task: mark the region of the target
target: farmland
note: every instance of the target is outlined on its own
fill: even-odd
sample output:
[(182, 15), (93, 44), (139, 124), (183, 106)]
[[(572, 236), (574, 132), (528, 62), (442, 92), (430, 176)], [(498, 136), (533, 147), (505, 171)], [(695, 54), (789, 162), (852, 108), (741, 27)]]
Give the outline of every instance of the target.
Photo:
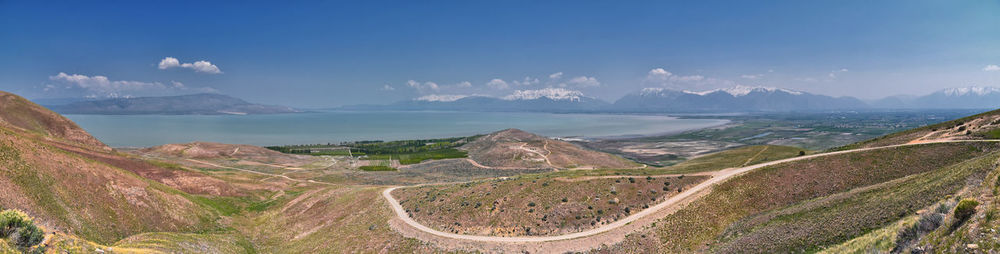
[(362, 159), (371, 160), (398, 160), (400, 164), (406, 165), (415, 164), (428, 160), (435, 160), (453, 158), (467, 158), (467, 153), (456, 148), (478, 138), (478, 135), (470, 137), (462, 137), (438, 139), (390, 141), (360, 141), (337, 144), (291, 145), (266, 147), (269, 149), (285, 153), (296, 154), (343, 156), (357, 156)]

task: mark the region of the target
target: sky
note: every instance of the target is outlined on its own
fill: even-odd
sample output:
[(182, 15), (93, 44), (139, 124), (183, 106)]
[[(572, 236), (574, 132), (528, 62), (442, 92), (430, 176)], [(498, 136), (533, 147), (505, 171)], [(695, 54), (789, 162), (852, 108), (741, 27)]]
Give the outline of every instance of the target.
[(648, 86), (697, 91), (741, 85), (778, 87), (820, 94), (871, 99), (894, 95), (921, 95), (945, 88), (1000, 85), (1000, 1), (494, 1), (260, 1), (0, 1), (0, 89), (32, 98), (150, 96), (213, 92), (235, 96), (254, 102), (314, 108), (356, 104), (382, 104), (417, 98), (444, 98), (469, 95), (504, 97), (520, 90), (575, 91), (610, 102)]

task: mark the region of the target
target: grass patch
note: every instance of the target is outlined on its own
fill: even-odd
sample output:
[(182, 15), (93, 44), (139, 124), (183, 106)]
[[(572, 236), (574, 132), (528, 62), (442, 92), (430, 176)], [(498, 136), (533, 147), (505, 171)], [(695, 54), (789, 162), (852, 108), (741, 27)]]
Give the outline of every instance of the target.
[(397, 169), (392, 167), (380, 165), (375, 165), (377, 166), (361, 166), (358, 168), (364, 171), (397, 171)]

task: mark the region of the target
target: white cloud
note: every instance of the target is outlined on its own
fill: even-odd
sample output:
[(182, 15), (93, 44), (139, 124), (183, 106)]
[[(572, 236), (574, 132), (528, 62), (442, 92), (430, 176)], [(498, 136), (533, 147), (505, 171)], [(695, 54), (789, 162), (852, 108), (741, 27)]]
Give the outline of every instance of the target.
[(161, 70), (180, 66), (180, 61), (176, 58), (170, 57), (166, 57), (158, 64), (158, 68), (161, 69)]
[(408, 80), (406, 85), (417, 90), (422, 93), (427, 92), (433, 91), (437, 91), (441, 88), (434, 82), (425, 82), (421, 83), (414, 80)]
[(993, 72), (1000, 71), (1000, 66), (993, 64), (985, 66), (982, 70), (984, 71), (991, 72)]
[(388, 84), (386, 84), (381, 88), (378, 90), (385, 91), (394, 91), (395, 89), (394, 87)]
[(580, 77), (575, 77), (569, 80), (568, 83), (574, 85), (581, 87), (593, 87), (600, 86), (600, 82), (595, 78), (593, 77), (579, 76)]
[(763, 74), (743, 74), (745, 75), (741, 75), (741, 78), (754, 80), (762, 78), (765, 75)]
[(215, 65), (208, 61), (203, 60), (192, 63), (182, 63), (176, 58), (170, 57), (166, 57), (162, 59), (158, 65), (158, 68), (162, 70), (178, 67), (181, 68), (186, 68), (194, 70), (195, 72), (199, 72), (213, 74), (222, 74), (221, 70)]
[(464, 81), (457, 84), (456, 83), (456, 87), (463, 88), (471, 88), (472, 86), (471, 82), (468, 81)]
[(486, 87), (487, 86), (491, 88), (501, 90), (509, 88), (509, 87), (508, 83), (501, 79), (493, 79), (486, 83)]
[(518, 81), (516, 80), (512, 82), (515, 86), (527, 86), (534, 85), (540, 83), (539, 79), (536, 78), (526, 77), (522, 80), (524, 81)]
[[(831, 79), (835, 79), (838, 77), (838, 73), (842, 73), (850, 71), (849, 70), (845, 68), (841, 68), (843, 69), (831, 71), (827, 76)], [(831, 80), (826, 80), (829, 81), (833, 81)]]
[(449, 102), (458, 100), (469, 96), (465, 95), (443, 95), (433, 94), (431, 95), (427, 95), (416, 98), (414, 100), (420, 101), (437, 102)]
[(644, 81), (648, 82), (665, 84), (672, 82), (692, 82), (701, 81), (706, 79), (705, 77), (700, 75), (680, 76), (674, 74), (662, 68), (656, 68), (649, 71), (645, 80)]
[(650, 70), (647, 75), (646, 79), (652, 81), (666, 81), (674, 74), (662, 68), (656, 68), (654, 69)]
[(562, 77), (563, 73), (564, 72), (558, 72), (551, 74), (548, 76), (549, 78), (554, 80), (555, 79), (560, 79)]
[(43, 91), (50, 92), (57, 92), (57, 90), (66, 90), (82, 92), (91, 97), (110, 97), (129, 96), (134, 94), (141, 95), (158, 95), (171, 94), (179, 92), (216, 92), (216, 90), (208, 87), (190, 89), (181, 82), (171, 81), (167, 84), (156, 82), (128, 81), (112, 80), (105, 76), (98, 75), (92, 76), (77, 74), (69, 74), (61, 72), (56, 75), (50, 76), (50, 80), (65, 84), (62, 87), (50, 84), (46, 85)]

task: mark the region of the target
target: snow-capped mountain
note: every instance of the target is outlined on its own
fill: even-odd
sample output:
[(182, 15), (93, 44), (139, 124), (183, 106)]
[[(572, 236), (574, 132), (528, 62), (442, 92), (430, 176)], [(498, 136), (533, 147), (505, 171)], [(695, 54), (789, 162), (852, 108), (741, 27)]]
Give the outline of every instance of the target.
[(675, 90), (663, 88), (645, 88), (637, 92), (625, 96), (614, 103), (614, 108), (619, 111), (648, 112), (740, 112), (771, 111), (798, 111), (863, 108), (867, 106), (863, 101), (849, 97), (833, 97), (813, 94), (781, 88), (767, 87), (735, 86), (735, 87), (702, 91)]
[(985, 109), (1000, 108), (1000, 88), (994, 87), (988, 87), (971, 86), (967, 87), (948, 88), (923, 96), (912, 98), (893, 96), (873, 102), (873, 106), (881, 108), (911, 108), (934, 109)]
[(601, 100), (585, 96), (582, 92), (560, 88), (546, 88), (535, 90), (517, 90), (508, 95), (500, 97), (495, 97), (479, 95), (426, 95), (407, 101), (403, 101), (388, 105), (360, 105), (344, 107), (345, 109), (362, 110), (430, 110), (457, 111), (482, 111), (491, 112), (495, 111), (506, 112), (590, 112), (599, 111), (607, 108), (610, 104)]

